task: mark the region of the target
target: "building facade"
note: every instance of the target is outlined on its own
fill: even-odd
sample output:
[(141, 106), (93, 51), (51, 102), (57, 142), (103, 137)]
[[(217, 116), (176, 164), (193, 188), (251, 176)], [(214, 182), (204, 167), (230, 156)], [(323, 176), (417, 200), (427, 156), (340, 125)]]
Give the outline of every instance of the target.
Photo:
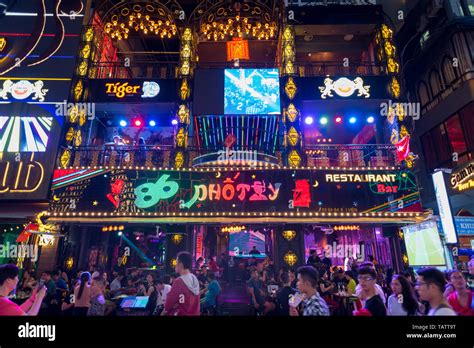
[(370, 255), (389, 268), (401, 270), (409, 266), (400, 228), (420, 222), (425, 218), (414, 173), (415, 156), (409, 149), (410, 119), (393, 104), (401, 100), (400, 64), (392, 30), (380, 4), (309, 6), (266, 0), (250, 2), (227, 1), (170, 2), (138, 1), (127, 2), (97, 1), (93, 9), (87, 3), (67, 102), (55, 105), (67, 114), (62, 126), (46, 221), (58, 232), (54, 250), (58, 265), (66, 269), (109, 269), (115, 264), (172, 270), (177, 251), (190, 250), (195, 258), (224, 255), (240, 262), (250, 257), (254, 246), (260, 257), (270, 256), (277, 266), (296, 267), (305, 263), (311, 249), (342, 267), (348, 256), (365, 260)]
[(459, 261), (466, 262), (472, 252), (473, 231), (472, 216), (474, 208), (472, 170), (474, 143), (473, 133), (474, 129), (474, 120), (472, 116), (473, 100), (473, 45), (472, 36), (474, 5), (473, 1), (446, 1), (438, 4), (428, 1), (419, 1), (410, 13), (404, 26), (399, 33), (397, 39), (400, 48), (405, 53), (400, 57), (403, 68), (404, 83), (409, 101), (419, 105), (421, 112), (420, 119), (414, 120), (415, 128), (413, 143), (420, 157), (417, 169), (423, 203), (425, 207), (433, 209), (435, 214), (439, 214), (436, 202), (435, 193), (431, 176), (436, 170), (443, 169), (447, 172), (445, 179), (459, 241), (460, 254)]

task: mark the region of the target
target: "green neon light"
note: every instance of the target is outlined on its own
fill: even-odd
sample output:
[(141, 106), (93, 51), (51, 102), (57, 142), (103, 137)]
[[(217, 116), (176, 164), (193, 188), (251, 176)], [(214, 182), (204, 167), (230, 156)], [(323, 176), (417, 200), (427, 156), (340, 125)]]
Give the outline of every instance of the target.
[(134, 191), (137, 197), (135, 201), (135, 205), (139, 208), (148, 208), (157, 204), (161, 200), (167, 199), (172, 197), (178, 192), (179, 188), (179, 184), (174, 181), (167, 181), (171, 175), (165, 174), (160, 177), (156, 183), (148, 183), (138, 186)]

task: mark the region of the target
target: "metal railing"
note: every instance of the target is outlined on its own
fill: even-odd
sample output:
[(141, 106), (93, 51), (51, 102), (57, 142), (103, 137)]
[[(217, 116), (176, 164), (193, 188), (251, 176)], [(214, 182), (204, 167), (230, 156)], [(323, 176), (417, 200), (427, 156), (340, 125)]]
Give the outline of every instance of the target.
[[(173, 146), (166, 145), (121, 146), (111, 145), (99, 146), (83, 146), (71, 149), (71, 163), (73, 167), (147, 167), (164, 168), (173, 166), (172, 156)], [(396, 147), (392, 145), (359, 145), (355, 144), (343, 145), (318, 145), (305, 146), (303, 150), (308, 166), (325, 167), (389, 167), (398, 166)], [(206, 155), (205, 151), (198, 151), (194, 148), (188, 148), (185, 167), (191, 167), (195, 157)], [(280, 159), (278, 165), (283, 165)]]
[(363, 61), (357, 62), (350, 62), (349, 66), (345, 67), (341, 61), (322, 61), (320, 62), (297, 62), (296, 64), (300, 76), (303, 77), (334, 76), (340, 75), (349, 76), (374, 76), (387, 75), (383, 67), (372, 62), (367, 62)]
[(304, 151), (306, 156), (308, 166), (325, 167), (391, 167), (400, 165), (397, 158), (396, 149), (395, 145), (360, 145), (356, 144), (342, 145), (317, 145), (305, 146)]

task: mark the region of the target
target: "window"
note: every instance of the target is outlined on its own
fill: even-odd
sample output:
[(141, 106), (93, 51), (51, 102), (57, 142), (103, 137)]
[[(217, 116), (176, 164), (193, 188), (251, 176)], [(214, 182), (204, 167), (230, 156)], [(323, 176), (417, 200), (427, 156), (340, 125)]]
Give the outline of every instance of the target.
[(472, 16), (474, 16), (474, 0), (465, 0), (466, 2), (469, 13)]
[(432, 70), (430, 74), (430, 84), (431, 90), (433, 97), (437, 96), (444, 88), (443, 88), (439, 72), (435, 70)]
[(464, 13), (462, 5), (460, 0), (451, 0), (450, 3), (453, 15), (459, 17), (464, 16)]
[(452, 151), (459, 154), (464, 153), (467, 149), (467, 147), (463, 132), (460, 121), (459, 115), (455, 115), (446, 121), (446, 129), (450, 143)]
[[(426, 165), (428, 170), (432, 172), (435, 168), (442, 167), (451, 167), (459, 165), (473, 159), (474, 145), (474, 117), (471, 116), (474, 112), (474, 102), (467, 106), (458, 113), (452, 116), (436, 127), (422, 136), (421, 141)], [(458, 161), (453, 163), (453, 155), (454, 151), (458, 156)]]
[(421, 106), (425, 106), (430, 100), (430, 98), (427, 86), (423, 81), (419, 83), (418, 90), (418, 95), (419, 101), (421, 104)]
[(473, 118), (474, 110), (474, 102), (471, 103), (460, 112), (462, 129), (464, 130), (467, 148), (471, 152), (471, 156), (473, 155), (472, 153), (474, 150), (474, 116)]
[(443, 61), (443, 66), (442, 64), (443, 70), (443, 76), (445, 81), (447, 85), (451, 85), (456, 79), (457, 77), (456, 72), (453, 68), (453, 62), (451, 57), (446, 56)]

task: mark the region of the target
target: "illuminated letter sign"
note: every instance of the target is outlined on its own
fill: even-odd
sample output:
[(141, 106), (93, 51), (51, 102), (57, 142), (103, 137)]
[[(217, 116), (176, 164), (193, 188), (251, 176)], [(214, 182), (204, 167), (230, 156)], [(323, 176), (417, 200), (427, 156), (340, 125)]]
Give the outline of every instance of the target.
[(130, 85), (129, 82), (114, 82), (105, 83), (106, 94), (117, 98), (122, 99), (126, 97), (140, 95), (141, 93), (141, 98), (146, 99), (155, 98), (159, 94), (161, 89), (159, 83), (152, 81), (145, 81), (142, 86), (138, 85)]
[(29, 162), (22, 162), (24, 161), (16, 162), (12, 161), (0, 163), (0, 198), (2, 193), (13, 192), (11, 193), (20, 192), (27, 193), (36, 191), (43, 181), (45, 171), (42, 164), (34, 160), (34, 154), (32, 154)]
[(461, 192), (461, 191), (465, 191), (474, 188), (474, 161), (472, 161), (460, 169), (452, 173), (451, 178), (450, 176), (450, 181), (452, 188), (457, 190)]
[(443, 172), (439, 171), (432, 175), (436, 198), (437, 200), (442, 227), (446, 238), (446, 243), (454, 244), (458, 241), (455, 227), (451, 210), (449, 199), (447, 193)]
[(319, 87), (321, 94), (321, 98), (325, 99), (328, 97), (335, 97), (332, 93), (334, 91), (338, 95), (342, 97), (349, 97), (353, 95), (356, 91), (358, 92), (357, 96), (360, 97), (370, 98), (370, 86), (364, 86), (363, 78), (357, 77), (352, 81), (347, 78), (343, 77), (335, 81), (327, 77), (324, 81), (324, 86)]
[(121, 83), (119, 82), (117, 83), (107, 83), (105, 84), (106, 88), (106, 93), (109, 95), (116, 95), (114, 96), (120, 99), (124, 98), (127, 95), (131, 95), (138, 94), (138, 90), (140, 89), (140, 86), (130, 86), (128, 82)]

